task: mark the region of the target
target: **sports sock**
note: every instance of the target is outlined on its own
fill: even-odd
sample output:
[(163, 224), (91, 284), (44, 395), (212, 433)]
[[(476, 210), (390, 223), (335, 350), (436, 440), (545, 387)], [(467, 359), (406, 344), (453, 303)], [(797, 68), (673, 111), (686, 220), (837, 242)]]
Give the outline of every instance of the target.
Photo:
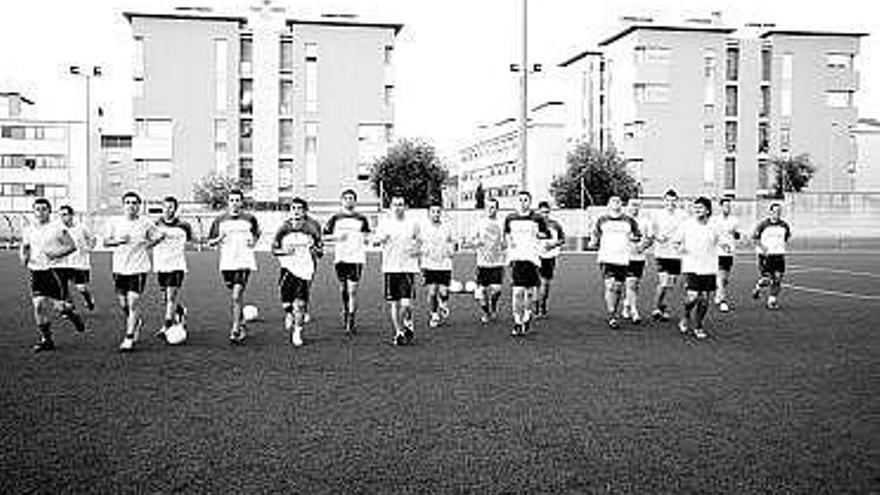
[(38, 330), (43, 340), (48, 341), (52, 341), (51, 324), (47, 322), (48, 323), (38, 324)]
[(169, 319), (167, 318), (164, 320), (163, 327), (166, 329), (170, 328), (173, 324), (173, 319)]

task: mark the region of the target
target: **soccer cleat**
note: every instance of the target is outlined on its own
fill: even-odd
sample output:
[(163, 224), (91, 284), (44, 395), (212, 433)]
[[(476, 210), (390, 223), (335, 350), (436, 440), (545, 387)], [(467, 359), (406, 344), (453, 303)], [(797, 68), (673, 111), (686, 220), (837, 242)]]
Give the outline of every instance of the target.
[(133, 350), (135, 339), (134, 335), (126, 335), (121, 343), (119, 347), (119, 352), (129, 352)]
[(727, 302), (723, 301), (719, 303), (719, 311), (723, 313), (726, 313), (730, 311), (730, 307)]
[(771, 310), (775, 310), (779, 309), (779, 305), (776, 298), (773, 296), (769, 296), (766, 305), (767, 308)]
[(33, 352), (37, 353), (46, 351), (50, 351), (55, 350), (55, 346), (54, 342), (50, 339), (43, 338), (38, 341), (32, 348)]
[(287, 332), (291, 332), (294, 326), (294, 315), (291, 313), (287, 313), (285, 314), (284, 323), (284, 330)]
[(761, 287), (757, 286), (752, 290), (751, 295), (754, 300), (758, 300), (760, 297), (760, 288)]
[(716, 305), (720, 305), (724, 300), (721, 296), (720, 294), (716, 293), (715, 297), (714, 298), (714, 302)]
[(396, 334), (392, 342), (393, 346), (404, 346), (407, 344), (407, 340), (405, 335), (401, 333), (397, 333), (399, 334)]
[(620, 328), (620, 323), (619, 321), (616, 317), (612, 316), (607, 319), (607, 324), (611, 329), (615, 329), (615, 330)]
[(654, 309), (656, 310), (653, 310), (651, 315), (653, 320), (658, 321), (664, 321), (664, 313), (663, 311), (659, 309)]
[(705, 339), (709, 336), (707, 334), (703, 329), (699, 328), (695, 328), (693, 331), (695, 337), (700, 340)]
[(303, 323), (308, 323), (312, 320), (311, 319), (310, 313), (306, 312), (303, 316)]
[(405, 343), (409, 345), (413, 343), (414, 337), (414, 332), (412, 328), (408, 327), (404, 329), (403, 334), (405, 339)]
[(678, 326), (679, 329), (682, 334), (686, 334), (688, 331), (688, 324), (686, 319), (684, 318), (683, 318), (679, 321)]
[(516, 337), (522, 335), (521, 328), (520, 330), (521, 325), (517, 323), (514, 323), (514, 325), (511, 331), (511, 336)]
[(291, 336), (291, 342), (295, 347), (299, 347), (303, 345), (303, 341), (301, 335), (302, 327), (294, 327)]
[(237, 330), (233, 328), (230, 333), (229, 337), (229, 341), (230, 345), (239, 345), (243, 344), (245, 339), (245, 334), (244, 329), (245, 328), (241, 327)]
[(166, 336), (165, 331), (166, 333), (166, 329), (165, 327), (161, 327), (153, 333), (153, 337), (158, 339), (165, 340)]
[(429, 327), (432, 328), (436, 328), (440, 325), (441, 319), (440, 315), (437, 313), (431, 313), (429, 321)]
[(450, 310), (447, 304), (441, 302), (439, 305), (439, 316), (442, 320), (446, 320), (449, 318), (450, 314)]
[(642, 320), (640, 315), (638, 311), (634, 308), (632, 308), (630, 312), (630, 319), (633, 324), (640, 324)]
[(482, 316), (481, 314), (480, 321), (481, 325), (488, 325), (490, 322), (490, 318), (488, 315), (484, 314)]

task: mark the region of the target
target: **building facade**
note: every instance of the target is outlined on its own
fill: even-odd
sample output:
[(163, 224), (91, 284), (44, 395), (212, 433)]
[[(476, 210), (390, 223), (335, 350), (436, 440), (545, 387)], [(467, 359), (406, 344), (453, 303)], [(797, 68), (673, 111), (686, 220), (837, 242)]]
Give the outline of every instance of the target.
[(851, 170), (852, 183), (851, 187), (853, 191), (880, 194), (880, 120), (865, 118), (859, 120), (852, 132), (855, 140), (858, 154), (855, 165)]
[(239, 178), (248, 196), (259, 204), (274, 205), (299, 195), (316, 202), (337, 201), (340, 189), (352, 187), (367, 200), (375, 199), (368, 182), (370, 160), (385, 153), (394, 131), (394, 93), (393, 60), (395, 37), (402, 27), (398, 24), (367, 23), (348, 17), (323, 17), (317, 20), (291, 19), (282, 8), (263, 5), (241, 15), (217, 15), (211, 12), (124, 13), (132, 28), (134, 48), (134, 133), (131, 146), (133, 162), (143, 180), (145, 197), (173, 194), (183, 199), (192, 198), (192, 184), (211, 172)]
[(716, 20), (698, 20), (686, 25), (664, 25), (647, 22), (632, 23), (599, 43), (600, 50), (583, 52), (559, 64), (567, 72), (566, 119), (569, 138), (586, 139), (602, 150), (612, 146), (624, 156), (633, 175), (640, 181), (645, 196), (658, 196), (670, 186), (684, 193), (753, 197), (768, 193), (773, 187), (772, 157), (808, 153), (818, 170), (809, 187), (811, 191), (849, 190), (850, 172), (857, 153), (850, 133), (858, 118), (853, 98), (859, 87), (859, 72), (855, 69), (862, 33), (777, 30), (769, 25), (749, 25), (741, 30), (720, 25)]
[(0, 212), (31, 212), (34, 199), (41, 196), (49, 199), (55, 207), (68, 204), (78, 211), (87, 211), (90, 207), (90, 172), (87, 157), (87, 136), (85, 123), (80, 121), (34, 119), (28, 117), (28, 107), (34, 103), (20, 94), (12, 92), (0, 92)]

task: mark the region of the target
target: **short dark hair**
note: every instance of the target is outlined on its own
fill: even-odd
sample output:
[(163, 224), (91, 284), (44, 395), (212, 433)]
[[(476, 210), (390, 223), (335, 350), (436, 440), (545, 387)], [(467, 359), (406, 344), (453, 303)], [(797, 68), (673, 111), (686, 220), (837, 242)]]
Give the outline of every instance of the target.
[(35, 207), (38, 205), (45, 205), (49, 210), (51, 213), (52, 207), (52, 206), (48, 199), (47, 199), (43, 197), (39, 197), (34, 200), (33, 205)]
[(532, 196), (530, 192), (526, 190), (520, 190), (518, 194), (519, 195), (521, 196), (524, 195), (528, 196), (531, 200)]
[(495, 203), (498, 207), (500, 204), (497, 198), (493, 197), (486, 199), (486, 203)]
[(66, 211), (71, 215), (75, 214), (73, 209), (70, 205), (64, 204), (66, 205), (62, 205), (59, 209), (59, 212), (64, 212)]
[(772, 201), (774, 202), (771, 202), (768, 209), (772, 210), (774, 208), (782, 208), (782, 203), (781, 203), (777, 201)]
[(128, 191), (123, 194), (122, 199), (123, 203), (124, 203), (126, 199), (131, 197), (136, 199), (136, 200), (139, 204), (143, 202), (140, 196), (137, 192), (133, 191)]
[(712, 203), (710, 199), (704, 196), (699, 196), (694, 202), (694, 204), (698, 204), (704, 206), (709, 214), (711, 214), (712, 210)]
[(178, 200), (173, 196), (170, 195), (163, 198), (163, 202), (169, 203), (173, 203), (175, 207), (175, 210), (179, 205)]
[(355, 190), (350, 188), (343, 190), (341, 194), (340, 193), (340, 197), (344, 197), (344, 196), (349, 194), (353, 196), (356, 201), (358, 198), (358, 196)]
[(237, 195), (238, 196), (242, 199), (244, 199), (244, 195), (242, 191), (239, 189), (231, 189), (227, 194), (227, 198), (231, 196)]
[(732, 203), (732, 198), (728, 196), (722, 196), (719, 200), (719, 204)]
[(539, 209), (544, 208), (550, 209), (551, 207), (548, 201), (540, 201), (537, 206)]
[(676, 198), (677, 200), (678, 196), (678, 193), (672, 188), (668, 188), (664, 194), (664, 197), (668, 196), (669, 197)]
[(303, 209), (305, 211), (309, 210), (308, 209), (308, 204), (307, 202), (304, 198), (296, 196), (298, 197), (294, 197), (291, 201), (291, 206), (299, 204)]

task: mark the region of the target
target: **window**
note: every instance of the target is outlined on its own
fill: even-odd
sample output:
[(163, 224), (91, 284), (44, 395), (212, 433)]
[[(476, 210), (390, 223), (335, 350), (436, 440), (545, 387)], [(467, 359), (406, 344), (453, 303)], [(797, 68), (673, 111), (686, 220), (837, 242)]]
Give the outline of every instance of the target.
[(763, 86), (760, 88), (761, 96), (761, 104), (759, 112), (759, 117), (769, 117), (771, 109), (771, 95), (769, 86)]
[(252, 189), (253, 185), (253, 160), (250, 158), (241, 158), (239, 164), (239, 179), (241, 184), (243, 188), (248, 189)]
[(133, 96), (136, 98), (143, 98), (145, 93), (144, 92), (144, 79), (133, 79)]
[(780, 152), (785, 153), (790, 152), (791, 144), (791, 129), (788, 127), (782, 127), (779, 134), (780, 148)]
[(715, 184), (715, 159), (713, 151), (708, 149), (704, 151), (703, 164), (703, 179), (704, 183), (709, 184)]
[(170, 178), (172, 174), (172, 163), (168, 160), (144, 160), (148, 175), (155, 178)]
[(221, 174), (225, 174), (228, 164), (228, 127), (226, 119), (216, 119), (214, 123), (214, 138), (215, 160), (215, 170)]
[(706, 106), (714, 106), (716, 97), (716, 85), (715, 78), (717, 61), (715, 49), (706, 49), (704, 52), (704, 71), (705, 81), (704, 104)]
[(847, 108), (852, 106), (852, 100), (853, 92), (849, 91), (826, 91), (826, 102), (828, 107), (835, 108)]
[(133, 58), (132, 60), (133, 78), (142, 80), (144, 76), (145, 61), (144, 40), (142, 36), (135, 36), (133, 39)]
[(784, 53), (782, 57), (781, 66), (781, 79), (784, 81), (791, 81), (793, 78), (793, 53)]
[(294, 152), (293, 120), (289, 119), (282, 119), (279, 123), (279, 152), (282, 154), (290, 154)]
[(634, 85), (635, 97), (636, 101), (643, 103), (659, 103), (666, 102), (668, 99), (669, 86), (667, 84), (645, 83), (638, 83)]
[(242, 37), (240, 40), (240, 74), (244, 76), (248, 76), (252, 74), (253, 62), (253, 40), (249, 37)]
[(389, 107), (393, 105), (394, 87), (395, 86), (387, 85), (384, 88), (384, 92), (383, 96), (384, 104)]
[(293, 113), (294, 102), (293, 81), (289, 80), (281, 80), (280, 82), (279, 111), (280, 115), (292, 115)]
[(635, 48), (635, 63), (640, 64), (650, 63), (653, 64), (669, 64), (671, 51), (668, 47), (658, 46), (639, 46)]
[(289, 159), (283, 159), (279, 161), (279, 192), (288, 192), (293, 190), (293, 160)]
[(214, 127), (215, 145), (223, 145), (224, 149), (228, 141), (228, 128), (226, 119), (216, 119), (214, 123)]
[(725, 122), (725, 149), (728, 153), (732, 153), (736, 152), (737, 148), (738, 134), (738, 124), (734, 120), (729, 122)]
[(735, 191), (736, 187), (736, 159), (733, 157), (725, 157), (724, 184), (724, 191)]
[(769, 190), (771, 186), (770, 183), (770, 170), (769, 161), (766, 159), (758, 159), (758, 190)]
[(713, 124), (704, 124), (703, 128), (703, 132), (704, 150), (710, 150), (714, 149), (714, 138), (715, 128)]
[(228, 41), (225, 39), (217, 39), (214, 41), (215, 49), (215, 99), (216, 111), (223, 112), (227, 111), (228, 89), (227, 75), (228, 73), (227, 67), (228, 57)]
[(393, 53), (394, 47), (390, 45), (386, 45), (384, 48), (383, 60), (384, 64), (388, 65), (392, 64), (393, 60)]
[(771, 81), (772, 61), (772, 50), (769, 48), (763, 48), (761, 52), (762, 81)]
[(313, 43), (305, 43), (306, 54), (305, 65), (305, 90), (306, 112), (317, 112), (318, 92), (318, 71), (317, 44)]
[(224, 145), (224, 149), (215, 149), (215, 170), (218, 174), (222, 175), (226, 175), (229, 161), (228, 152)]
[(827, 67), (833, 69), (846, 69), (852, 66), (853, 55), (848, 53), (828, 53), (826, 56), (827, 63)]
[(305, 124), (305, 151), (306, 179), (305, 177), (306, 186), (316, 186), (318, 177), (318, 127), (317, 123), (310, 122)]
[(358, 160), (357, 175), (359, 180), (365, 180), (369, 178), (371, 168), (374, 161), (384, 155), (387, 149), (387, 142), (385, 132), (386, 126), (383, 124), (359, 124), (358, 129)]
[(171, 139), (173, 134), (173, 124), (171, 119), (136, 119), (135, 124), (135, 136), (141, 138), (164, 139)]
[(239, 149), (240, 153), (249, 154), (253, 153), (253, 144), (252, 135), (253, 131), (252, 124), (252, 120), (248, 119), (242, 119), (240, 122), (240, 130)]
[(292, 39), (282, 39), (280, 46), (280, 58), (279, 63), (280, 71), (284, 73), (289, 73), (293, 71), (294, 48)]
[(758, 153), (764, 154), (769, 153), (770, 142), (770, 138), (769, 123), (765, 122), (760, 122), (758, 128)]
[(780, 115), (784, 117), (791, 117), (792, 113), (793, 100), (791, 84), (789, 80), (786, 87), (785, 82), (781, 90), (780, 107)]
[(738, 81), (739, 65), (739, 48), (734, 46), (729, 46), (726, 50), (726, 81)]
[(729, 117), (734, 117), (738, 115), (738, 88), (735, 86), (726, 86), (725, 89), (725, 115)]
[(26, 134), (24, 126), (3, 126), (0, 132), (0, 137), (5, 138), (18, 139), (22, 140), (25, 139), (25, 134)]
[(248, 115), (253, 113), (253, 79), (242, 79), (240, 82), (240, 88), (239, 109), (240, 113)]

